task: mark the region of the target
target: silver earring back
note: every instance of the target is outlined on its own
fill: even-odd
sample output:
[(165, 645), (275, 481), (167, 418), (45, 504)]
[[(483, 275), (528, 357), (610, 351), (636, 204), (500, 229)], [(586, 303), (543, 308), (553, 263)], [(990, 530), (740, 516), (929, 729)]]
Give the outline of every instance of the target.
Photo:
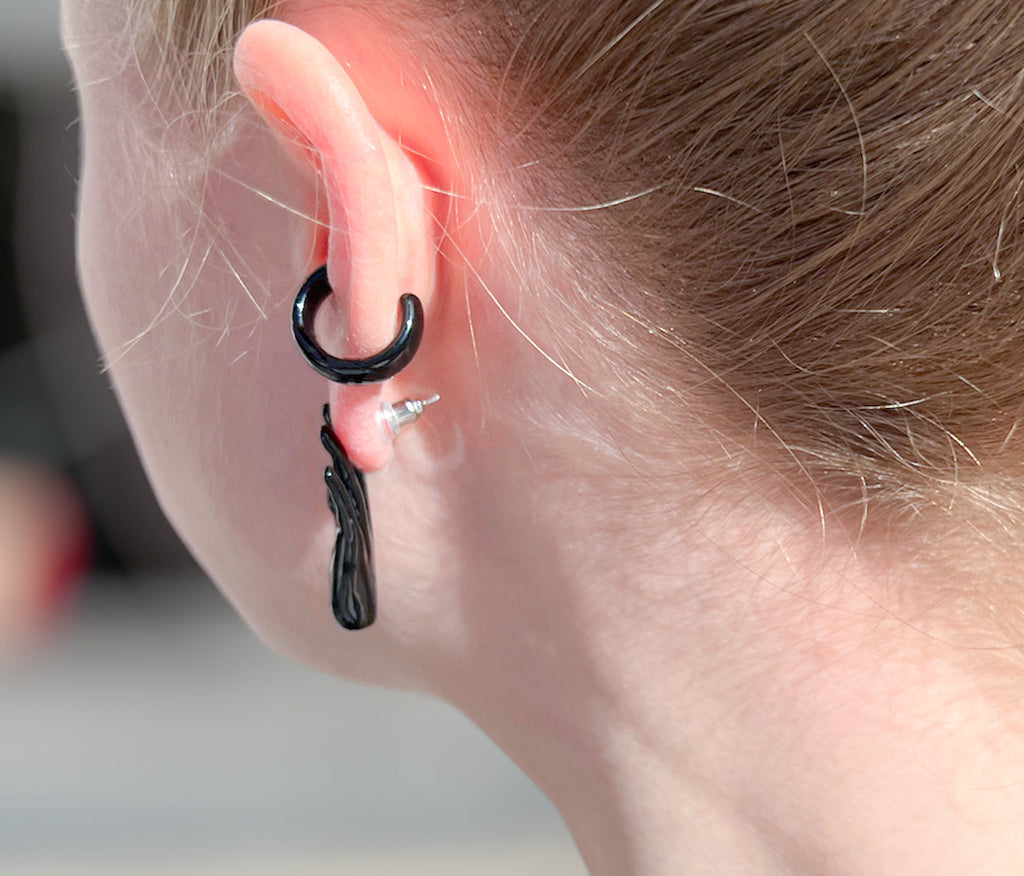
[(396, 438), (404, 427), (416, 421), (424, 413), (424, 409), (440, 400), (440, 396), (436, 393), (425, 400), (405, 399), (393, 405), (387, 401), (381, 402), (380, 413), (380, 418), (387, 432), (392, 439)]

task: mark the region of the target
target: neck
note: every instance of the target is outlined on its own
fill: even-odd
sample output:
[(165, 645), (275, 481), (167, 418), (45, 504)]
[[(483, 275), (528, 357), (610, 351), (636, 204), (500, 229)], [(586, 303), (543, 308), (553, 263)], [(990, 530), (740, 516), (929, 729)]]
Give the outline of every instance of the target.
[[(1018, 732), (1020, 667), (1008, 659), (1006, 636), (965, 633), (945, 603), (930, 606), (908, 594), (942, 590), (941, 583), (872, 564), (848, 550), (824, 551), (820, 538), (761, 512), (692, 515), (655, 539), (593, 526), (593, 516), (580, 513), (601, 497), (577, 489), (579, 507), (545, 518), (524, 550), (508, 550), (517, 557), (510, 593), (481, 649), (444, 692), (512, 756), (559, 807), (592, 874), (765, 873), (1012, 873), (1024, 857), (1024, 741)], [(574, 532), (565, 520), (588, 521)]]

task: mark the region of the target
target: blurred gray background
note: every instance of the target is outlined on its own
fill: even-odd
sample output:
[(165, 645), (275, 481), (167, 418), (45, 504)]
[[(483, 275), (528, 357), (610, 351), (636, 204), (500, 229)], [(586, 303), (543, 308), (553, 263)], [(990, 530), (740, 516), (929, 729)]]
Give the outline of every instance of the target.
[(93, 565), (66, 620), (29, 659), (0, 669), (0, 874), (237, 873), (447, 874), (584, 874), (584, 870), (556, 811), (489, 741), (451, 708), (417, 697), (349, 685), (288, 664), (265, 650), (238, 621), (187, 556), (154, 504), (97, 358), (76, 293), (72, 244), (77, 132), (70, 78), (59, 48), (56, 0), (0, 0), (0, 457), (31, 458), (67, 475), (85, 499), (94, 532)]

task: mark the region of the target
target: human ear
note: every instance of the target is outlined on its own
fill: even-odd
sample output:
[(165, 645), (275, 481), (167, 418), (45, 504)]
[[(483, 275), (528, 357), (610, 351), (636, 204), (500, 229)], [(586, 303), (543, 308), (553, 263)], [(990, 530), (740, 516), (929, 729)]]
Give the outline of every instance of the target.
[[(410, 98), (397, 86), (386, 62), (377, 76), (366, 62), (366, 43), (354, 40), (360, 25), (322, 16), (312, 20), (317, 34), (281, 21), (263, 20), (247, 27), (235, 49), (235, 74), (244, 92), (266, 121), (318, 178), (325, 195), (326, 215), (316, 231), (311, 268), (326, 260), (335, 305), (343, 315), (344, 331), (317, 331), (318, 342), (334, 356), (363, 359), (386, 347), (395, 334), (401, 295), (411, 292), (419, 297), (429, 322), (436, 291), (436, 240), (430, 190), (421, 168), (402, 145), (419, 140), (423, 133), (411, 130), (427, 117), (422, 107), (407, 107), (408, 115), (393, 112)], [(390, 460), (391, 448), (377, 417), (384, 385), (328, 385), (333, 427), (355, 467), (367, 472), (381, 468)], [(429, 390), (413, 365), (389, 382), (388, 396), (392, 399)], [(387, 113), (372, 113), (362, 91), (372, 89), (374, 103), (388, 108)], [(376, 115), (389, 115), (383, 125)], [(399, 116), (403, 127), (392, 127)], [(296, 277), (296, 291), (304, 278)]]

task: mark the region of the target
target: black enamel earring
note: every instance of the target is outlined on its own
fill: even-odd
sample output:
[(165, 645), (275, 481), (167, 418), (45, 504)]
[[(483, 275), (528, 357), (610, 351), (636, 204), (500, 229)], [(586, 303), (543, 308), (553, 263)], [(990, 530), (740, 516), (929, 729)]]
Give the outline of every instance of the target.
[(307, 361), (320, 374), (333, 382), (351, 384), (362, 384), (380, 382), (396, 375), (409, 363), (419, 348), (423, 330), (423, 311), (419, 300), (414, 294), (403, 294), (400, 299), (401, 325), (398, 333), (390, 345), (379, 353), (366, 359), (339, 359), (323, 351), (312, 335), (313, 322), (317, 309), (332, 293), (325, 264), (313, 272), (303, 285), (295, 300), (292, 315), (294, 337)]
[[(331, 603), (335, 618), (345, 629), (361, 629), (373, 623), (376, 615), (375, 582), (370, 514), (364, 476), (350, 461), (331, 424), (329, 405), (324, 405), (321, 441), (331, 458), (331, 465), (324, 470), (328, 506), (335, 518), (337, 529), (330, 567)], [(304, 357), (316, 371), (333, 382), (355, 384), (378, 382), (394, 376), (409, 363), (419, 348), (423, 331), (423, 315), (421, 303), (415, 295), (405, 293), (400, 300), (401, 324), (395, 339), (380, 353), (365, 359), (339, 359), (325, 352), (315, 340), (313, 324), (317, 308), (332, 293), (325, 265), (312, 273), (298, 293), (292, 311), (293, 335)], [(438, 399), (432, 397), (424, 401), (406, 400), (398, 404), (401, 413), (396, 419), (393, 406), (384, 404), (384, 422), (394, 436), (399, 427), (419, 417), (425, 406)]]

